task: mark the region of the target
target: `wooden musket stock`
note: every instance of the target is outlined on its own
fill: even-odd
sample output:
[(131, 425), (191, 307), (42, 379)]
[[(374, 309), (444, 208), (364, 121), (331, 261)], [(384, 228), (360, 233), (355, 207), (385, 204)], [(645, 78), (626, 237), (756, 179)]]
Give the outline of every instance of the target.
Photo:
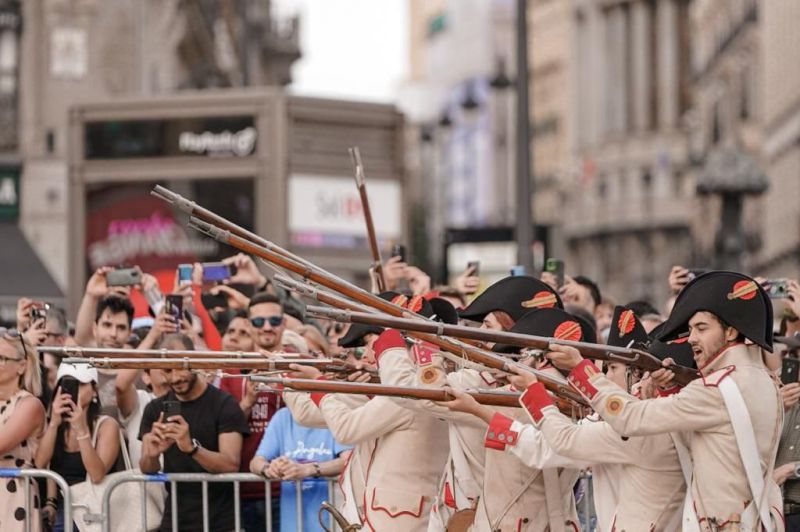
[(382, 267), (382, 261), (375, 230), (367, 192), (364, 172), (359, 147), (353, 147), (348, 150), (354, 165), (355, 171), (355, 178), (362, 206), (373, 262), (373, 266), (376, 277), (379, 292), (385, 291), (386, 284)]
[[(427, 400), (438, 402), (450, 401), (456, 398), (442, 388), (424, 388), (409, 386), (388, 386), (380, 384), (372, 384), (305, 379), (278, 378), (258, 376), (254, 375), (249, 378), (256, 382), (271, 384), (278, 384), (295, 391), (310, 392), (340, 393), (362, 395), (398, 397), (403, 398)], [(521, 394), (517, 392), (494, 390), (463, 390), (481, 404), (502, 407), (520, 407), (519, 398)], [(569, 415), (575, 414), (575, 407), (570, 401), (560, 401), (556, 398), (558, 407)]]

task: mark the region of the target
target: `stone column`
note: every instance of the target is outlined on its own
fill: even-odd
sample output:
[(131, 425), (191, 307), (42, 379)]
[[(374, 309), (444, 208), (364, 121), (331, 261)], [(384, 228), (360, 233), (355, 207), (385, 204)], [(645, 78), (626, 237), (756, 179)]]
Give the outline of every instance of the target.
[(653, 67), (650, 63), (650, 29), (652, 22), (645, 2), (640, 0), (632, 4), (632, 31), (630, 37), (632, 61), (632, 93), (631, 97), (633, 102), (633, 123), (635, 130), (640, 131), (648, 129), (651, 125), (649, 121), (648, 99)]
[(674, 0), (660, 0), (657, 4), (656, 18), (657, 30), (657, 59), (658, 91), (658, 127), (663, 128), (673, 128), (677, 123), (679, 87), (678, 80), (678, 41), (677, 10)]

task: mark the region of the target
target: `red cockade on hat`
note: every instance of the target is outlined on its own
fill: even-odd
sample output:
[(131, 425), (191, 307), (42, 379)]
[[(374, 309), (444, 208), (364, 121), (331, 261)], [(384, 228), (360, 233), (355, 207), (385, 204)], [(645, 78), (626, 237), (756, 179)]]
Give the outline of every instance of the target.
[(757, 296), (758, 287), (754, 281), (741, 280), (734, 284), (731, 292), (727, 294), (727, 300), (733, 300), (735, 299), (750, 300)]
[(563, 322), (554, 330), (554, 337), (561, 340), (580, 341), (582, 336), (580, 324), (572, 320)]
[(630, 310), (624, 310), (621, 314), (617, 325), (618, 327), (620, 337), (624, 337), (625, 335), (629, 334), (634, 330), (635, 324), (635, 317), (634, 313)]

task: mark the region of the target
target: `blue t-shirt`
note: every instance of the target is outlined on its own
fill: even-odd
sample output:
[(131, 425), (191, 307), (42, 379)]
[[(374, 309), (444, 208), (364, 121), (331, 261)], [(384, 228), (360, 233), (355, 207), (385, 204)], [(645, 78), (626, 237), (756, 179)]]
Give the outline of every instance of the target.
[[(270, 461), (283, 455), (296, 462), (322, 462), (331, 460), (349, 448), (337, 443), (329, 430), (304, 427), (296, 423), (288, 409), (284, 407), (276, 412), (266, 429), (256, 454)], [(328, 484), (325, 479), (307, 478), (302, 481), (303, 515), (303, 528), (305, 532), (322, 531), (318, 519), (319, 508), (324, 501), (328, 499)], [(281, 532), (295, 532), (297, 528), (296, 521), (296, 481), (284, 481), (281, 488), (280, 515), (280, 524)]]

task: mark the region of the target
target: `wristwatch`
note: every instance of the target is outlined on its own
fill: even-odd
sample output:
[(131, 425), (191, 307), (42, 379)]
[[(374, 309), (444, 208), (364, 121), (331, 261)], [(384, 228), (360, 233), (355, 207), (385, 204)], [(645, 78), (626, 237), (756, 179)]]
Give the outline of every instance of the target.
[(190, 457), (192, 457), (199, 451), (202, 446), (198, 440), (193, 438), (192, 441), (192, 448), (190, 451), (183, 453)]
[(795, 465), (793, 478), (796, 479), (800, 479), (800, 462), (796, 462)]

